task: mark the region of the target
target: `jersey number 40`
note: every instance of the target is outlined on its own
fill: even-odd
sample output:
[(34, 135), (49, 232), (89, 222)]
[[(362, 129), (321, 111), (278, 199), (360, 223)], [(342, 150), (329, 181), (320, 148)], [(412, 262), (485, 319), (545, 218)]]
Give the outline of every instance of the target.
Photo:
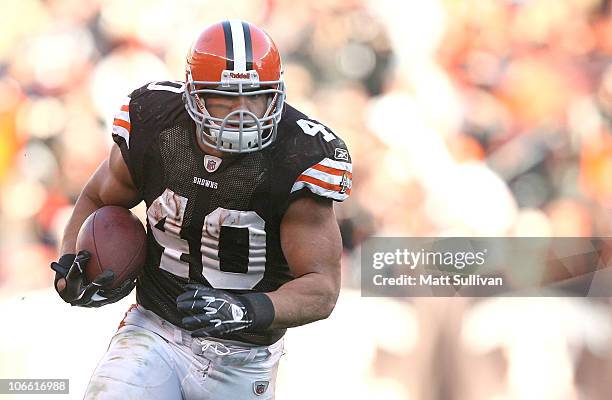
[[(244, 211), (230, 210), (219, 207), (205, 217), (202, 230), (200, 250), (201, 254), (202, 275), (213, 287), (221, 289), (252, 289), (264, 276), (266, 257), (266, 243), (265, 222), (255, 211)], [(181, 232), (188, 199), (175, 193), (167, 188), (151, 205), (147, 210), (147, 217), (156, 241), (164, 248), (160, 262), (160, 268), (177, 276), (185, 278), (190, 278), (190, 265), (187, 260), (194, 262), (194, 257), (190, 256), (189, 242), (181, 237)], [(225, 241), (221, 234), (222, 228), (229, 239)], [(232, 268), (223, 268), (229, 264)]]

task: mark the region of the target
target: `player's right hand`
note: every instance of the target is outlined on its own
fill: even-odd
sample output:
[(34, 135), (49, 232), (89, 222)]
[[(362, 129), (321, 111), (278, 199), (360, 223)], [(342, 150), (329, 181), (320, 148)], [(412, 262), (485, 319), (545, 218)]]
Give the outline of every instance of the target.
[(91, 282), (86, 282), (85, 269), (91, 255), (86, 251), (80, 251), (77, 255), (71, 254), (64, 255), (56, 262), (51, 263), (51, 269), (56, 272), (54, 284), (57, 291), (61, 298), (66, 302), (74, 306), (91, 307), (99, 307), (103, 305), (115, 302), (126, 296), (130, 293), (134, 286), (134, 282), (128, 280), (121, 286), (115, 289), (109, 287), (114, 278), (114, 273), (109, 270), (103, 272), (99, 275)]

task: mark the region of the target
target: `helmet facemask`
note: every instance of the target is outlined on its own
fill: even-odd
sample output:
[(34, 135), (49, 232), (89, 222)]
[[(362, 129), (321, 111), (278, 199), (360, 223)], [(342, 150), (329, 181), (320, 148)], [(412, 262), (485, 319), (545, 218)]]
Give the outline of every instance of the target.
[[(244, 153), (258, 151), (270, 145), (276, 138), (278, 124), (281, 118), (285, 97), (285, 89), (281, 74), (280, 80), (272, 81), (259, 81), (257, 71), (253, 70), (242, 73), (227, 70), (223, 71), (220, 81), (194, 81), (188, 67), (184, 97), (186, 109), (196, 124), (198, 135), (202, 144), (222, 152), (233, 153)], [(232, 111), (223, 118), (213, 117), (206, 108), (205, 100), (201, 97), (207, 94), (211, 95), (232, 96), (246, 96), (267, 95), (268, 101), (264, 115), (260, 118), (249, 110), (244, 108)]]

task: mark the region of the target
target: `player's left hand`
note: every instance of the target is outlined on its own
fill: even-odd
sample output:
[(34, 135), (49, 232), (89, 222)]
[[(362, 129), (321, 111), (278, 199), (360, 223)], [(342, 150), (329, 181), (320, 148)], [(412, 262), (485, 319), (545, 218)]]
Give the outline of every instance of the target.
[(194, 337), (200, 337), (217, 336), (233, 332), (244, 330), (252, 327), (253, 321), (249, 313), (245, 304), (239, 296), (228, 292), (197, 284), (187, 284), (188, 291), (180, 295), (177, 299), (177, 306), (179, 310), (189, 312), (193, 315), (182, 318), (182, 322), (185, 327), (194, 331), (190, 334)]

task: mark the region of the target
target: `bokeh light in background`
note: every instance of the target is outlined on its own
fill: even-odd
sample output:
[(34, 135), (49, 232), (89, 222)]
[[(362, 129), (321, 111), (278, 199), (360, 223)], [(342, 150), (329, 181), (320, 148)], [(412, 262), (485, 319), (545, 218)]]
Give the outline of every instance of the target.
[[(396, 236), (609, 236), (612, 219), (612, 9), (610, 0), (377, 0), (246, 0), (236, 1), (0, 0), (0, 270), (0, 301), (17, 308), (14, 298), (47, 296), (40, 303), (60, 301), (49, 288), (52, 277), (47, 263), (54, 258), (61, 232), (79, 191), (111, 146), (109, 123), (123, 96), (149, 80), (182, 80), (185, 54), (197, 32), (207, 23), (230, 17), (246, 19), (264, 27), (276, 41), (283, 55), (289, 102), (328, 125), (348, 142), (354, 161), (354, 190), (351, 199), (337, 208), (345, 243), (343, 296), (331, 320), (294, 330), (288, 337), (288, 360), (280, 365), (279, 398), (407, 399), (604, 399), (612, 390), (608, 377), (612, 369), (609, 306), (580, 301), (481, 301), (438, 299), (407, 301), (361, 299), (357, 293), (359, 244), (369, 235)], [(383, 322), (386, 331), (378, 335), (366, 321), (373, 316)], [(15, 371), (0, 357), (0, 378)], [(117, 321), (121, 317), (114, 314), (99, 320)], [(13, 336), (2, 332), (0, 343)], [(64, 355), (60, 367), (72, 357)]]

